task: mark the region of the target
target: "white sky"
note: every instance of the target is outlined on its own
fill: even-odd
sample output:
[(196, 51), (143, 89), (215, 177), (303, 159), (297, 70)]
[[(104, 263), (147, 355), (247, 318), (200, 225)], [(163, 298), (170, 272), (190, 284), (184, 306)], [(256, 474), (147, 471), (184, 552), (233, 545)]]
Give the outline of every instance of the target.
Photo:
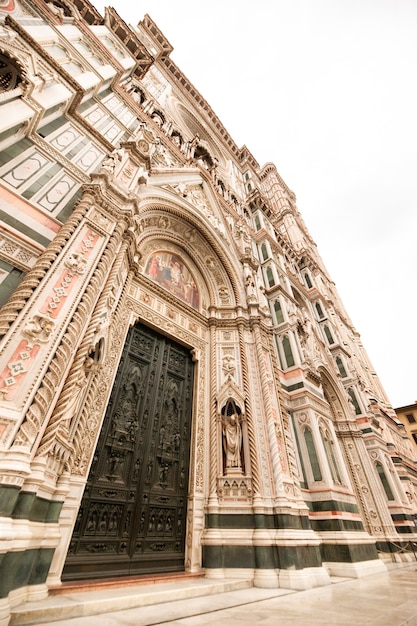
[(206, 99), (239, 147), (245, 143), (261, 166), (272, 161), (290, 188), (297, 194), (297, 204), (322, 257), (394, 407), (410, 404), (417, 400), (415, 373), (417, 340), (415, 275), (417, 267), (416, 237), (417, 225), (417, 186), (414, 179), (417, 165), (417, 2), (413, 0), (189, 0), (140, 0), (136, 2), (91, 0), (102, 15), (104, 6), (113, 6), (126, 23), (137, 24), (148, 12), (174, 48), (171, 58)]

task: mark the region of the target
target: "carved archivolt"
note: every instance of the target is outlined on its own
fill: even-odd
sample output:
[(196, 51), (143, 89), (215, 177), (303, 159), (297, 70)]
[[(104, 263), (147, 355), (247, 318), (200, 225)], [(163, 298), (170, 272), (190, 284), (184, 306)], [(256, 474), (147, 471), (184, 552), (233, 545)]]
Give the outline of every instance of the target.
[(138, 224), (141, 234), (138, 244), (141, 252), (140, 270), (144, 275), (150, 274), (147, 265), (152, 256), (162, 252), (170, 253), (183, 259), (189, 270), (196, 278), (197, 286), (201, 292), (200, 309), (206, 309), (210, 305), (234, 305), (233, 296), (235, 290), (221, 262), (201, 234), (179, 218), (171, 216), (169, 218), (156, 215), (141, 219)]

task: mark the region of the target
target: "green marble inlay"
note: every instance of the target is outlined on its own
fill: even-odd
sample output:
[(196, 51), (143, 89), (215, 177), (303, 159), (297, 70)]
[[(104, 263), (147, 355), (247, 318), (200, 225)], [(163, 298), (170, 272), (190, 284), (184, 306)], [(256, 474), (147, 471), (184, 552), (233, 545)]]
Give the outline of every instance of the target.
[(14, 509), (19, 496), (19, 487), (8, 485), (2, 485), (0, 488), (0, 517), (7, 517), (11, 516)]
[(378, 558), (377, 552), (375, 544), (363, 544), (359, 545), (351, 544), (352, 545), (344, 544), (345, 545), (337, 544), (322, 544), (320, 547), (323, 562), (346, 562), (351, 563), (370, 560)]
[(54, 549), (29, 549), (24, 551), (10, 552), (3, 555), (0, 564), (0, 598), (5, 598), (13, 590), (29, 585), (37, 585), (45, 583), (52, 559), (54, 553)]

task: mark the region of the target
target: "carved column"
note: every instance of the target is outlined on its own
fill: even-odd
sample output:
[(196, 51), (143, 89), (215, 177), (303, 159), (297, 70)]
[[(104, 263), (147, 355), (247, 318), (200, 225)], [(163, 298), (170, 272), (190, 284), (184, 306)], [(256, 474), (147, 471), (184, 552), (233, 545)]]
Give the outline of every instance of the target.
[(252, 409), (250, 386), (249, 382), (248, 363), (244, 333), (245, 329), (243, 321), (238, 321), (239, 351), (241, 360), (242, 370), (243, 385), (246, 401), (246, 405), (245, 410), (247, 423), (249, 443), (249, 447), (251, 466), (253, 491), (254, 497), (254, 502), (262, 500), (262, 495), (260, 481), (260, 476), (257, 449), (257, 439), (255, 431), (254, 419)]
[(69, 240), (87, 212), (94, 202), (94, 196), (86, 192), (68, 220), (50, 244), (40, 256), (37, 260), (34, 266), (26, 275), (20, 284), (0, 311), (0, 337), (6, 334), (9, 329), (32, 295), (34, 291), (45, 277), (54, 262), (66, 244)]

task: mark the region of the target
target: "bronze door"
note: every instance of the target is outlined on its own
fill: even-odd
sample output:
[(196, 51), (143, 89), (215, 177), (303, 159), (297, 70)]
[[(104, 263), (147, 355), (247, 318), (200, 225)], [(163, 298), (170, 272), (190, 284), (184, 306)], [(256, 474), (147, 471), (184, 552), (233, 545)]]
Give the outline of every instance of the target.
[(185, 531), (192, 405), (193, 365), (189, 350), (143, 326), (137, 325), (129, 331), (74, 530), (62, 577), (63, 581), (178, 571), (184, 570)]

